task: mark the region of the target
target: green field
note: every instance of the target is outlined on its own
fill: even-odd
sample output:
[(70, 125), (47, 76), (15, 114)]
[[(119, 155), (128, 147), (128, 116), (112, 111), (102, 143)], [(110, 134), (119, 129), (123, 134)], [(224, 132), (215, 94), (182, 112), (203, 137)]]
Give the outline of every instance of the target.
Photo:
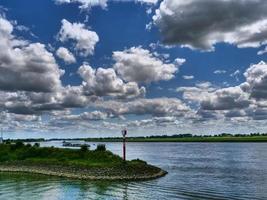
[(15, 143), (17, 144), (4, 144), (0, 145), (0, 161), (1, 163), (5, 162), (22, 161), (25, 163), (38, 163), (38, 164), (42, 163), (47, 164), (51, 163), (56, 164), (72, 165), (79, 166), (111, 166), (121, 164), (123, 161), (119, 156), (115, 155), (108, 151), (91, 151), (84, 149), (76, 149), (78, 150), (70, 149), (65, 149), (49, 147), (42, 147), (26, 145), (20, 142)]

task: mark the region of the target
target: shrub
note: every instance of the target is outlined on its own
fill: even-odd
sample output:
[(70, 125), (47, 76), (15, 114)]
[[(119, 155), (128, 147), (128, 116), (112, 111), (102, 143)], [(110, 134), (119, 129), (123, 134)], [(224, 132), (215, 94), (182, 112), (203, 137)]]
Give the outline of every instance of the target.
[(88, 146), (86, 145), (81, 145), (80, 149), (83, 153), (84, 152), (88, 151)]
[(31, 144), (29, 143), (25, 145), (27, 146), (26, 147), (30, 148), (31, 146)]
[(106, 151), (106, 147), (105, 144), (98, 144), (96, 150), (97, 151)]
[(10, 140), (9, 139), (5, 141), (5, 144), (11, 144)]
[(133, 163), (134, 163), (145, 164), (143, 165), (147, 164), (147, 162), (139, 159), (139, 158), (135, 159), (130, 161)]
[(24, 143), (21, 141), (17, 141), (15, 144), (15, 149), (20, 148), (24, 146)]
[(34, 145), (32, 146), (36, 147), (40, 147), (40, 144), (38, 143), (34, 143)]

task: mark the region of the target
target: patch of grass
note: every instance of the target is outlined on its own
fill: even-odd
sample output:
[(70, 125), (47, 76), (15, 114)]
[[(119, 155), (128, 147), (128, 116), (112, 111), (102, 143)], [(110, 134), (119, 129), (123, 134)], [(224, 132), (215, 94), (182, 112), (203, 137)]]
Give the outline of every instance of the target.
[(79, 166), (109, 166), (119, 164), (121, 164), (123, 161), (119, 156), (115, 155), (109, 151), (98, 151), (100, 150), (90, 151), (83, 147), (80, 149), (66, 149), (50, 147), (40, 147), (21, 144), (20, 142), (15, 144), (0, 144), (0, 162), (24, 161), (28, 163), (42, 163), (46, 164), (50, 163), (55, 164), (67, 164), (71, 165), (73, 164)]
[(105, 144), (98, 144), (96, 150), (97, 151), (106, 151), (106, 147)]

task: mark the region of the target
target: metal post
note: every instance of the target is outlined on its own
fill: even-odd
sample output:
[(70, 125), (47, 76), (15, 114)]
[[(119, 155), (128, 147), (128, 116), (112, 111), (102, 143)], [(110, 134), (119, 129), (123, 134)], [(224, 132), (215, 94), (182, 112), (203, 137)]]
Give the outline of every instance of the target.
[(123, 160), (126, 161), (126, 139), (127, 131), (125, 128), (123, 131), (122, 129), (123, 143)]
[(123, 140), (123, 159), (125, 162), (126, 158), (126, 139), (124, 135)]
[(3, 128), (1, 128), (1, 132), (0, 143), (2, 144), (4, 140), (3, 139)]

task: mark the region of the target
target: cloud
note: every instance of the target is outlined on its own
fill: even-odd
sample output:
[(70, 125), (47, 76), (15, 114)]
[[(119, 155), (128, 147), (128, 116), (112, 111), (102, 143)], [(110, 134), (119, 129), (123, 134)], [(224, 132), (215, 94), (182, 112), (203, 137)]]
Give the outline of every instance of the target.
[(179, 66), (184, 64), (186, 61), (186, 59), (182, 58), (176, 58), (174, 62), (175, 64)]
[(250, 114), (254, 121), (255, 120), (266, 120), (267, 118), (267, 109), (265, 108), (255, 108), (257, 109), (253, 110), (252, 114), (251, 112)]
[(58, 38), (61, 42), (74, 41), (74, 45), (75, 49), (80, 55), (85, 57), (94, 53), (94, 50), (96, 45), (99, 40), (99, 38), (96, 32), (88, 30), (83, 23), (72, 23), (64, 19), (61, 22), (62, 24), (61, 28), (58, 34)]
[(37, 121), (39, 120), (39, 116), (31, 115), (22, 115), (10, 113), (8, 113), (4, 111), (0, 112), (0, 117), (1, 123), (0, 121), (1, 125), (3, 123), (7, 123), (7, 122), (12, 120), (13, 121), (23, 121), (27, 122), (32, 121)]
[(199, 123), (199, 122), (201, 123), (209, 121), (215, 121), (213, 120), (220, 121), (218, 120), (222, 118), (222, 114), (221, 116), (217, 111), (213, 110), (204, 110), (200, 108), (199, 110), (198, 108), (196, 115), (193, 119), (193, 120), (195, 123)]
[(199, 102), (205, 99), (207, 95), (211, 92), (215, 91), (216, 89), (215, 85), (214, 87), (210, 82), (202, 82), (197, 84), (193, 87), (178, 87), (175, 92), (182, 93), (183, 96), (182, 96), (184, 100), (190, 101), (193, 102)]
[(72, 3), (76, 3), (80, 4), (79, 8), (82, 9), (89, 9), (94, 6), (102, 6), (100, 7), (105, 8), (107, 5), (107, 1), (109, 0), (53, 0), (58, 4), (63, 4)]
[(153, 4), (158, 4), (156, 3), (160, 0), (136, 0), (134, 1), (144, 3)]
[(195, 78), (194, 77), (193, 75), (185, 75), (184, 74), (183, 79), (187, 80), (191, 80)]
[(0, 31), (1, 35), (5, 36), (6, 37), (11, 37), (11, 34), (13, 30), (13, 25), (7, 20), (1, 16), (0, 17), (0, 26), (1, 24), (0, 28), (1, 27)]
[(127, 2), (133, 2), (146, 4), (150, 4), (152, 5), (157, 4), (158, 0), (53, 0), (57, 3), (55, 4), (65, 4), (76, 3), (80, 5), (79, 8), (83, 10), (88, 10), (95, 6), (99, 6), (103, 8), (106, 8), (108, 4), (108, 1), (118, 2), (122, 3)]
[(244, 117), (248, 114), (243, 110), (230, 110), (225, 113), (225, 117), (229, 118)]
[(222, 70), (216, 70), (212, 73), (217, 74), (224, 74), (228, 71)]
[(174, 78), (174, 74), (178, 71), (178, 67), (186, 61), (183, 59), (176, 59), (176, 64), (170, 63), (168, 64), (163, 61), (154, 55), (149, 51), (140, 47), (133, 47), (123, 51), (117, 51), (113, 52), (113, 59), (116, 61), (113, 67), (122, 78), (126, 81), (131, 81), (139, 83), (148, 83), (155, 82), (163, 80), (166, 81)]
[(223, 42), (235, 45), (239, 47), (258, 47), (267, 42), (267, 15), (266, 11), (267, 7), (267, 2), (264, 0), (215, 0), (207, 0), (203, 1), (195, 0), (190, 0), (186, 1), (180, 0), (163, 0), (153, 17), (154, 24), (159, 27), (164, 43), (170, 45), (177, 44), (195, 49), (209, 50), (213, 50), (215, 44)]
[(241, 86), (241, 88), (245, 91), (250, 93), (251, 97), (258, 99), (266, 99), (267, 97), (267, 64), (263, 61), (257, 64), (254, 64), (249, 67), (244, 74), (245, 78), (246, 78), (246, 82), (244, 82)]
[(61, 112), (69, 110), (67, 109), (80, 108), (85, 108), (95, 101), (99, 100), (99, 97), (85, 96), (83, 93), (83, 86), (67, 86), (62, 88), (58, 91), (49, 93), (37, 92), (26, 92), (22, 91), (16, 92), (8, 92), (0, 91), (0, 95), (1, 99), (0, 102), (0, 106), (1, 110), (17, 114), (24, 114), (28, 115), (32, 114), (37, 115), (47, 114), (49, 115), (56, 111), (57, 112)]
[[(182, 94), (182, 99), (174, 98), (144, 98), (146, 90), (141, 84), (154, 82), (171, 80), (185, 60), (179, 58), (170, 63), (168, 54), (161, 54), (138, 47), (134, 47), (121, 51), (115, 51), (113, 55), (114, 64), (108, 68), (94, 68), (86, 63), (79, 67), (78, 72), (84, 82), (80, 85), (74, 86), (69, 85), (63, 86), (60, 80), (63, 74), (56, 62), (53, 54), (48, 51), (45, 45), (25, 40), (14, 35), (13, 30), (17, 26), (0, 16), (0, 48), (7, 50), (0, 53), (0, 123), (10, 128), (25, 130), (66, 130), (66, 127), (75, 130), (99, 129), (101, 127), (118, 129), (126, 125), (134, 129), (148, 127), (156, 129), (160, 127), (171, 126), (177, 127), (190, 126), (194, 123), (194, 129), (199, 124), (205, 125), (214, 122), (236, 123), (267, 120), (267, 64), (263, 62), (251, 65), (244, 74), (245, 80), (242, 84), (234, 87), (219, 88), (209, 82), (201, 82), (189, 87), (179, 87), (176, 91)], [(87, 52), (93, 53), (97, 42), (93, 45), (91, 52), (84, 48), (77, 49), (79, 31), (75, 32), (73, 26), (75, 25), (89, 31), (83, 24), (66, 22), (73, 28), (71, 35), (65, 31), (61, 36), (66, 38), (61, 41), (73, 43), (76, 51), (83, 54)], [(68, 49), (60, 47), (55, 54), (60, 57), (67, 63), (75, 62), (75, 58)], [(234, 77), (242, 73), (238, 70), (230, 75)], [(186, 75), (182, 77), (189, 80), (195, 77), (191, 75)], [(220, 71), (215, 73), (225, 73)]]
[(108, 118), (108, 114), (100, 111), (94, 111), (90, 112), (84, 112), (78, 115), (72, 115), (74, 114), (68, 115), (62, 115), (54, 117), (54, 120), (58, 120), (73, 121), (95, 121), (104, 120)]
[(239, 81), (239, 77), (241, 73), (240, 70), (238, 70), (234, 71), (234, 72), (230, 74), (230, 78), (231, 77), (235, 78), (236, 81)]
[(265, 49), (258, 51), (257, 55), (262, 55), (267, 53), (267, 47), (266, 45)]
[(3, 49), (0, 53), (0, 89), (8, 91), (17, 91), (21, 90), (25, 91), (42, 92), (50, 92), (55, 91), (61, 88), (61, 84), (60, 77), (63, 75), (64, 71), (59, 69), (59, 68), (52, 53), (48, 52), (43, 44), (39, 43), (29, 43), (28, 41), (16, 39), (16, 38), (12, 33), (14, 28), (12, 24), (7, 20), (1, 17), (0, 18), (0, 49)]
[(189, 112), (190, 108), (185, 105), (181, 100), (174, 98), (161, 98), (149, 99), (139, 98), (141, 99), (136, 99), (132, 101), (126, 102), (111, 101), (101, 102), (100, 104), (96, 104), (96, 107), (103, 109), (107, 112), (112, 114), (116, 116), (124, 115), (128, 115), (132, 114), (137, 115), (150, 115), (159, 117), (160, 116), (182, 116)]
[(94, 69), (90, 66), (88, 64), (84, 64), (79, 68), (78, 72), (79, 74), (83, 79), (84, 80), (83, 85), (84, 92), (88, 95), (104, 96), (108, 96), (122, 98), (131, 98), (140, 96), (144, 96), (145, 92), (145, 88), (143, 87), (139, 88), (136, 82), (125, 82), (117, 76), (116, 71), (112, 68), (108, 68), (106, 69), (102, 68)]
[(143, 128), (152, 127), (150, 128), (157, 127), (166, 127), (172, 125), (176, 125), (177, 121), (176, 117), (152, 117), (154, 118), (140, 120), (136, 120), (128, 122), (127, 125), (128, 128)]
[(204, 110), (223, 110), (240, 109), (248, 107), (250, 104), (249, 95), (242, 90), (239, 86), (235, 86), (237, 87), (230, 87), (216, 90), (216, 91), (208, 94), (201, 103), (201, 108)]
[(4, 112), (0, 112), (0, 122), (2, 129), (3, 127), (5, 131), (20, 131), (23, 129), (27, 130), (28, 132), (33, 130), (31, 128), (38, 125), (41, 121), (41, 117), (40, 116), (32, 115), (23, 115), (15, 114)]
[(15, 114), (7, 113), (7, 119), (22, 122), (20, 121), (29, 122), (37, 122), (41, 120), (41, 117), (36, 115), (23, 115)]
[(67, 64), (71, 64), (76, 62), (76, 60), (74, 56), (67, 48), (61, 47), (56, 51), (56, 55), (60, 58)]
[[(232, 123), (238, 123), (251, 120), (266, 120), (267, 118), (266, 112), (267, 104), (267, 89), (266, 85), (267, 75), (267, 64), (263, 61), (257, 64), (253, 64), (245, 71), (244, 75), (246, 80), (238, 86), (222, 88), (213, 87), (211, 83), (207, 82), (198, 84), (194, 87), (181, 87), (177, 88), (177, 92), (183, 92), (183, 99), (188, 100), (192, 102), (196, 102), (200, 105), (197, 110), (197, 116), (193, 116), (193, 121), (200, 122), (217, 119), (223, 119)], [(233, 73), (233, 76), (240, 74), (240, 70)]]

